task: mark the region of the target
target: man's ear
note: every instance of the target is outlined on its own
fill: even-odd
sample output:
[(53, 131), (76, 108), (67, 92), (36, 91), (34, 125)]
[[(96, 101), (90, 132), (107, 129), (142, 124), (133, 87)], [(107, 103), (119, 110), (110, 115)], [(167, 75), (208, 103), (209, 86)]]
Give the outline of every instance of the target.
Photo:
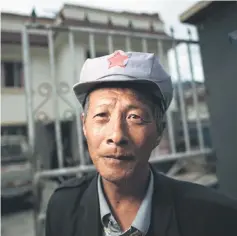
[(162, 136), (163, 135), (159, 135), (159, 138), (158, 136), (155, 143), (155, 147), (157, 147), (159, 144), (161, 140)]
[(163, 120), (160, 126), (160, 130), (158, 134), (158, 138), (157, 136), (155, 143), (155, 147), (157, 147), (159, 145), (162, 138), (163, 133), (166, 126), (166, 122), (164, 121)]
[(81, 122), (83, 131), (85, 138), (87, 138), (86, 129), (85, 127), (86, 117), (84, 113), (82, 113), (81, 116)]

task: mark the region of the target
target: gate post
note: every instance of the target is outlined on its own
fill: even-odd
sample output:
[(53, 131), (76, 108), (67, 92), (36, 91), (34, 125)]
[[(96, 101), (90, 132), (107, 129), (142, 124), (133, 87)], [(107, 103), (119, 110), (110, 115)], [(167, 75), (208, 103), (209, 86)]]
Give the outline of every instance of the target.
[(26, 109), (27, 121), (28, 139), (29, 145), (31, 149), (31, 152), (34, 152), (35, 146), (35, 138), (34, 140), (35, 134), (34, 120), (33, 113), (33, 108), (32, 87), (32, 77), (30, 61), (30, 55), (29, 40), (29, 36), (27, 30), (27, 25), (23, 26), (22, 35), (22, 50), (24, 74), (24, 82), (26, 97)]
[[(81, 120), (82, 108), (79, 103), (76, 97), (75, 98), (75, 115), (76, 133), (77, 143), (76, 141), (78, 148), (77, 146), (76, 151), (74, 146), (72, 151), (74, 159), (80, 159), (76, 161), (80, 161), (80, 165), (85, 165), (86, 163), (84, 146), (83, 141), (82, 123)], [(77, 83), (78, 81), (78, 77), (76, 65), (75, 60), (76, 62), (75, 53), (75, 47), (74, 36), (73, 31), (69, 30), (69, 36), (68, 41), (69, 39), (69, 44), (71, 56), (72, 64), (73, 68), (72, 71), (73, 83)], [(79, 158), (77, 158), (78, 155), (74, 152), (77, 151), (78, 151), (79, 155)]]
[(57, 151), (58, 165), (61, 169), (62, 168), (64, 164), (63, 153), (62, 139), (61, 132), (61, 122), (60, 117), (59, 106), (57, 97), (58, 93), (58, 83), (55, 72), (55, 58), (54, 47), (53, 30), (51, 29), (49, 29), (48, 34), (48, 44), (49, 54), (50, 66), (51, 78), (53, 81), (52, 92), (53, 90), (53, 102), (55, 126), (55, 131), (56, 143)]
[(33, 102), (33, 98), (32, 93), (33, 89), (32, 82), (32, 77), (30, 59), (30, 49), (29, 36), (28, 29), (27, 25), (24, 25), (22, 31), (22, 55), (23, 59), (24, 77), (24, 82), (26, 98), (25, 97), (26, 103), (27, 125), (27, 130), (28, 142), (30, 149), (31, 162), (32, 168), (33, 187), (34, 204), (33, 202), (34, 208), (34, 222), (35, 236), (39, 235), (38, 232), (39, 228), (38, 227), (37, 220), (37, 216), (39, 205), (36, 200), (39, 195), (40, 198), (40, 189), (35, 185), (34, 176), (38, 169), (38, 167), (37, 163), (38, 163), (35, 151), (35, 125), (34, 121)]

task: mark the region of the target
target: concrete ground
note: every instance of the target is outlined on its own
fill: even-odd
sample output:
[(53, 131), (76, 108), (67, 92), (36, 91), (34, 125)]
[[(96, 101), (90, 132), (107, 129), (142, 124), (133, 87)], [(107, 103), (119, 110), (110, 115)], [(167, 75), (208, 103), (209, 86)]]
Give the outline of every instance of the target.
[[(35, 235), (34, 230), (34, 221), (33, 208), (31, 203), (29, 202), (25, 202), (21, 199), (13, 199), (9, 200), (2, 200), (1, 224), (1, 235), (4, 236), (33, 236)], [(54, 189), (56, 188), (57, 184), (53, 182), (48, 182), (46, 183), (45, 184), (45, 188), (43, 194), (43, 199), (42, 210), (44, 211), (46, 208), (48, 200)]]

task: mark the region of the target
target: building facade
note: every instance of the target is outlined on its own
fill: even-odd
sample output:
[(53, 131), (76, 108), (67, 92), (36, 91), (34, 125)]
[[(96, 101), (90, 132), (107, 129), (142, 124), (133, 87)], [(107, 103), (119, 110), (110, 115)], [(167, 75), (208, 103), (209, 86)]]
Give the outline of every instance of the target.
[[(1, 33), (2, 49), (1, 68), (2, 108), (2, 116), (1, 121), (2, 126), (13, 126), (26, 124), (26, 114), (24, 86), (24, 77), (22, 55), (21, 32), (24, 24), (32, 21), (31, 16), (22, 15), (7, 13), (2, 13), (2, 24)], [(35, 19), (38, 24), (87, 27), (98, 29), (127, 30), (137, 32), (144, 32), (164, 37), (168, 37), (164, 32), (164, 26), (158, 15), (134, 14), (124, 12), (120, 13), (88, 8), (66, 4), (55, 18), (45, 18), (39, 17)], [(47, 33), (43, 31), (39, 33), (30, 35), (31, 77), (33, 83), (34, 101), (35, 106), (41, 102), (42, 98), (39, 94), (39, 90), (46, 89), (41, 87), (43, 83), (52, 84), (52, 79), (50, 73), (50, 66)], [(72, 60), (68, 42), (68, 37), (66, 33), (60, 33), (54, 34), (55, 46), (55, 68), (57, 80), (61, 83), (62, 87), (66, 84), (70, 87), (73, 83), (72, 78)], [(84, 32), (79, 32), (76, 34), (75, 51), (75, 58), (77, 66), (78, 74), (86, 58), (90, 57), (88, 39), (89, 41), (89, 34)], [(99, 35), (95, 37), (95, 57), (109, 53), (106, 35)], [(54, 116), (52, 107), (51, 98), (42, 109), (47, 116), (49, 120), (53, 120)], [(125, 42), (123, 37), (113, 38), (114, 50), (119, 49), (125, 49)], [(131, 50), (143, 51), (142, 42), (138, 40), (131, 40)], [(152, 52), (157, 52), (157, 42), (151, 40), (147, 44), (147, 51)], [(66, 108), (62, 101), (60, 103), (61, 117)], [(67, 98), (70, 102), (73, 102), (72, 93), (68, 93)], [(167, 56), (165, 56), (164, 61), (165, 66), (168, 67), (167, 60)]]
[[(43, 122), (48, 128), (47, 135), (39, 128), (36, 136), (41, 140), (48, 140), (45, 145), (56, 139), (54, 123), (56, 119), (60, 120), (62, 136), (62, 142), (64, 146), (71, 145), (69, 140), (63, 137), (75, 137), (71, 134), (75, 128), (70, 125), (74, 114), (72, 107), (75, 107), (75, 99), (71, 90), (72, 86), (75, 82), (75, 73), (79, 77), (81, 68), (85, 60), (90, 57), (101, 56), (112, 52), (118, 49), (129, 51), (144, 51), (157, 53), (161, 58), (163, 66), (168, 70), (168, 65), (167, 52), (171, 47), (171, 42), (170, 38), (164, 31), (164, 24), (157, 13), (153, 15), (143, 14), (137, 14), (126, 12), (112, 12), (99, 9), (95, 9), (73, 5), (65, 4), (54, 18), (38, 17), (34, 15), (30, 16), (3, 12), (1, 16), (2, 20), (1, 37), (2, 48), (1, 67), (2, 111), (1, 120), (2, 134), (27, 134), (27, 99), (32, 99), (33, 107), (32, 111), (34, 120)], [(63, 30), (50, 32), (50, 30), (42, 30), (33, 29), (29, 31), (29, 49), (30, 59), (28, 65), (30, 68), (30, 78), (32, 85), (32, 98), (26, 97), (25, 79), (23, 63), (23, 54), (27, 48), (22, 47), (22, 29), (25, 24), (31, 24), (35, 26), (54, 27), (69, 29), (82, 29), (74, 32), (74, 56), (70, 47), (68, 30)], [(52, 61), (50, 61), (49, 39), (51, 32), (53, 40), (54, 60), (55, 78), (52, 77)], [(57, 95), (58, 112), (55, 114), (55, 99), (52, 92), (57, 85)], [(167, 147), (168, 142), (164, 141), (164, 153), (168, 152)], [(127, 31), (131, 34), (139, 37), (125, 37)], [(113, 37), (108, 35), (106, 32), (117, 32)], [(55, 141), (51, 151), (56, 148)], [(39, 150), (45, 149), (40, 145)], [(118, 32), (123, 32), (120, 36)], [(63, 155), (73, 155), (71, 153)], [(73, 153), (77, 153), (76, 149)]]

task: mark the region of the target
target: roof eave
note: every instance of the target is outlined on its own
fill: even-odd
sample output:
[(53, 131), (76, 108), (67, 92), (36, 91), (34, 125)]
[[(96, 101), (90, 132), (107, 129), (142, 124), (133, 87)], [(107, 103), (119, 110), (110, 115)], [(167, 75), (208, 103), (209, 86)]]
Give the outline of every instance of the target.
[(163, 23), (162, 19), (160, 17), (159, 13), (148, 14), (144, 13), (137, 13), (125, 11), (117, 11), (106, 9), (101, 8), (97, 7), (92, 7), (81, 5), (75, 4), (71, 4), (67, 3), (63, 5), (62, 10), (68, 7), (69, 8), (78, 8), (82, 9), (91, 10), (100, 11), (106, 13), (111, 13), (130, 16), (138, 17), (142, 17), (159, 21)]
[(195, 20), (193, 19), (197, 18), (197, 16), (201, 14), (201, 12), (213, 3), (213, 1), (200, 1), (194, 5), (181, 14), (179, 18), (182, 23), (186, 23), (195, 24)]

